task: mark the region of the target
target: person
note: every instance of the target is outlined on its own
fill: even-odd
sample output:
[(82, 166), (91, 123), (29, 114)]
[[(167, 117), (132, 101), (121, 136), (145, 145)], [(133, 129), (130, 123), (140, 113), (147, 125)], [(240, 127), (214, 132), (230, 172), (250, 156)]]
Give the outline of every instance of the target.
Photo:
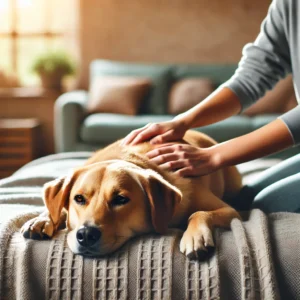
[[(148, 157), (162, 168), (176, 172), (181, 176), (199, 176), (207, 174), (226, 166), (239, 164), (277, 152), (300, 143), (300, 105), (289, 111), (270, 123), (252, 132), (205, 149), (200, 149), (189, 145), (179, 146), (171, 142), (182, 138), (188, 129), (208, 125), (223, 120), (244, 110), (260, 98), (280, 80), (292, 72), (296, 96), (299, 104), (300, 73), (300, 0), (273, 0), (269, 8), (268, 13), (261, 25), (261, 31), (254, 42), (246, 45), (243, 49), (243, 53), (237, 69), (234, 75), (207, 98), (189, 110), (168, 121), (159, 123), (149, 124), (142, 128), (137, 129), (128, 134), (123, 141), (124, 145), (134, 145), (146, 140), (154, 144), (161, 144), (154, 150), (147, 153)], [(250, 204), (267, 212), (286, 211), (295, 212), (300, 210), (300, 155), (300, 153), (293, 157), (282, 162), (267, 170), (254, 182), (243, 188), (239, 198), (241, 209)]]

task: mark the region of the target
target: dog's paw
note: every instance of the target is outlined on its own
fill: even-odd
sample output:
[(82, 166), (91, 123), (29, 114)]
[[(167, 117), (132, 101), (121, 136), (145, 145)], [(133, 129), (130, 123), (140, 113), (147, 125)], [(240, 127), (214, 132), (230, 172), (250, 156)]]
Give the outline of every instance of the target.
[(24, 238), (31, 239), (41, 240), (42, 239), (48, 239), (52, 237), (54, 233), (54, 226), (50, 218), (45, 216), (39, 216), (35, 218), (28, 221), (22, 226), (21, 231), (22, 234)]
[(202, 224), (195, 229), (187, 229), (184, 233), (180, 243), (180, 251), (188, 257), (189, 259), (202, 261), (210, 257), (213, 252), (214, 248), (214, 243), (213, 239), (212, 232), (206, 224)]

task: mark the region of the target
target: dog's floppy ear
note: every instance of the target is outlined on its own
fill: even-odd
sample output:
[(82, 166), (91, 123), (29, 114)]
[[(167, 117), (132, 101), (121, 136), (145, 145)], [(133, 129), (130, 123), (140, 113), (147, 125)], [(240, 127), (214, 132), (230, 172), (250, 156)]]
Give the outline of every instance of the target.
[(52, 221), (55, 226), (59, 222), (62, 209), (68, 207), (68, 202), (71, 189), (73, 182), (73, 176), (65, 176), (67, 177), (62, 177), (55, 180), (49, 182), (44, 185), (44, 201), (46, 206), (48, 210)]
[(158, 174), (151, 174), (147, 179), (144, 185), (144, 189), (148, 197), (151, 209), (151, 217), (153, 226), (156, 232), (160, 233), (164, 233), (168, 230), (168, 225), (175, 211), (176, 206), (181, 202), (182, 196), (180, 190), (171, 184)]

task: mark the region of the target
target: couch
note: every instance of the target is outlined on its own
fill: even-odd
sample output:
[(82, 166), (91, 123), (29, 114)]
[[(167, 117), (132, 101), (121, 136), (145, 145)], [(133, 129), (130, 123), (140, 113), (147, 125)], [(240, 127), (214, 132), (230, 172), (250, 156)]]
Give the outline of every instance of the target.
[[(233, 64), (214, 64), (210, 65), (198, 64), (152, 64), (130, 63), (105, 60), (94, 60), (90, 66), (90, 83), (94, 82), (100, 76), (118, 77), (123, 76), (146, 77), (151, 78), (152, 84), (150, 91), (145, 96), (141, 107), (136, 115), (128, 115), (105, 112), (88, 113), (87, 106), (90, 95), (90, 89), (67, 92), (59, 97), (55, 104), (55, 140), (56, 152), (85, 151), (95, 150), (125, 136), (131, 131), (152, 122), (159, 122), (169, 120), (174, 117), (168, 113), (167, 101), (171, 86), (182, 79), (191, 78), (207, 78), (211, 80), (216, 88), (232, 76), (237, 66)], [(251, 110), (249, 115), (238, 115), (214, 124), (196, 129), (208, 134), (220, 142), (248, 133), (270, 122), (278, 117), (278, 112), (274, 110), (264, 114), (254, 114)], [(283, 159), (299, 152), (299, 146), (274, 155)]]

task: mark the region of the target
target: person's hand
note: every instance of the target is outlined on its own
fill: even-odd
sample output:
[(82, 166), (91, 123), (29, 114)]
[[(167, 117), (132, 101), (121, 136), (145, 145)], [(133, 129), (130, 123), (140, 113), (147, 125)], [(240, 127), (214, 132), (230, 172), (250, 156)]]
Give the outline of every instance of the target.
[(163, 169), (174, 172), (183, 177), (192, 177), (205, 175), (213, 172), (220, 168), (221, 166), (220, 156), (218, 154), (215, 147), (205, 148), (198, 148), (194, 146), (182, 144), (165, 144), (155, 149), (150, 151), (146, 154), (150, 160), (158, 165)]
[(150, 123), (143, 127), (132, 131), (131, 133), (126, 136), (122, 142), (122, 145), (135, 145), (141, 142), (145, 141), (150, 140), (150, 143), (155, 144), (163, 143), (177, 140), (182, 139), (184, 135), (188, 128), (184, 124), (184, 123), (177, 120), (168, 121), (159, 123)]

